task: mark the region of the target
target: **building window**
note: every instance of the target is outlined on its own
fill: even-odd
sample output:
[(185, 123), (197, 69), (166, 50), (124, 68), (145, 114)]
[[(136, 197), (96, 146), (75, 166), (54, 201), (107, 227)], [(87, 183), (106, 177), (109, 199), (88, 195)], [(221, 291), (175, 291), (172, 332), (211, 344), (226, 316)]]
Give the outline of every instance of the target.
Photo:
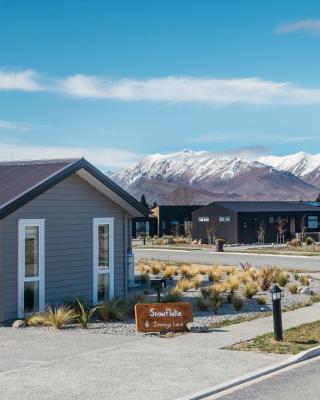
[(274, 217), (269, 217), (269, 224), (273, 224), (274, 222)]
[(219, 222), (229, 222), (231, 221), (231, 217), (229, 216), (219, 216)]
[(165, 230), (166, 229), (166, 225), (165, 221), (162, 221), (162, 230)]
[(317, 229), (319, 227), (318, 216), (308, 216), (308, 229)]
[(209, 222), (209, 217), (207, 216), (199, 216), (198, 219), (199, 222)]
[(114, 257), (113, 242), (114, 244), (113, 233), (114, 230), (113, 225), (113, 218), (93, 218), (93, 281), (94, 285), (93, 292), (93, 302), (96, 303), (107, 300), (113, 297), (114, 293), (113, 280), (114, 282)]
[(45, 220), (41, 219), (42, 220), (19, 220), (18, 256), (18, 267), (19, 271), (18, 286), (18, 313), (19, 317), (23, 317), (24, 315), (42, 310), (44, 306), (44, 230)]
[(150, 232), (150, 225), (149, 221), (138, 221), (134, 224), (136, 224), (136, 235), (138, 236), (145, 235), (149, 236)]

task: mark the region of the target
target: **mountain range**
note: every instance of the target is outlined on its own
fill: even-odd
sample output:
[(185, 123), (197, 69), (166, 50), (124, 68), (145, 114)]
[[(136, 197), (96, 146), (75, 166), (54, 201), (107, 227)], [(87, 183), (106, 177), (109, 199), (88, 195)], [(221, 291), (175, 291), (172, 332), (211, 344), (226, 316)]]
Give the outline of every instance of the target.
[(320, 155), (313, 155), (302, 152), (286, 156), (264, 156), (253, 160), (233, 155), (222, 155), (205, 151), (197, 151), (185, 150), (180, 152), (168, 154), (155, 154), (147, 156), (127, 167), (112, 174), (111, 178), (139, 200), (143, 193), (150, 204), (155, 201), (159, 204), (206, 204), (215, 200), (315, 200), (320, 191)]

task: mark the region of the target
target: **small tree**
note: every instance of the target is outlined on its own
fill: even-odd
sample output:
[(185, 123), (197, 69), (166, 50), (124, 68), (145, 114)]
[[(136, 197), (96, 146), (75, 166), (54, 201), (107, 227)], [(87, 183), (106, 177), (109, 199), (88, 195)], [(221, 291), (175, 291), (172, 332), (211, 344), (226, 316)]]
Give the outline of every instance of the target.
[(266, 230), (264, 221), (262, 221), (259, 226), (257, 233), (258, 233), (258, 243), (260, 244), (264, 244), (264, 242)]
[(305, 234), (307, 230), (306, 219), (306, 215), (303, 215), (302, 219), (301, 217), (300, 231), (301, 229), (301, 237), (300, 239), (302, 244), (304, 242), (305, 238)]
[(218, 222), (217, 218), (213, 218), (211, 222), (212, 223), (209, 223), (206, 229), (206, 232), (208, 240), (208, 244), (213, 244), (215, 240), (216, 236), (218, 232)]
[(142, 194), (140, 201), (140, 203), (148, 209), (149, 209), (149, 205), (146, 200), (146, 198), (144, 194)]
[(278, 232), (277, 235), (277, 243), (279, 244), (283, 243), (284, 245), (285, 238), (285, 234), (286, 230), (287, 220), (280, 217), (277, 218), (276, 227)]

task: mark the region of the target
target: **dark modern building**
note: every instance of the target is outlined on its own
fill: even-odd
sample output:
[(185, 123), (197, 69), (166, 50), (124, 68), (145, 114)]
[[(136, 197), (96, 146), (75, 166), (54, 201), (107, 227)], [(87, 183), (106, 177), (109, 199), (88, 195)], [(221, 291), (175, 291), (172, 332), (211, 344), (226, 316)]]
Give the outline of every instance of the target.
[(156, 236), (160, 237), (164, 235), (186, 235), (191, 234), (192, 212), (204, 206), (200, 205), (162, 205), (152, 209), (149, 217), (134, 218), (132, 221), (132, 233), (133, 237), (137, 237), (144, 233), (148, 236)]
[[(314, 202), (248, 201), (239, 202), (235, 201), (224, 201), (220, 202), (213, 202), (197, 210), (192, 213), (192, 237), (205, 243), (212, 241), (212, 237), (225, 239), (227, 243), (257, 243), (259, 239), (265, 243), (270, 243), (277, 242), (280, 235), (279, 230), (279, 224), (282, 224), (281, 240), (286, 241), (297, 236), (305, 226), (305, 234), (312, 236), (318, 240), (320, 229), (320, 203)], [(263, 238), (259, 237), (262, 231)]]

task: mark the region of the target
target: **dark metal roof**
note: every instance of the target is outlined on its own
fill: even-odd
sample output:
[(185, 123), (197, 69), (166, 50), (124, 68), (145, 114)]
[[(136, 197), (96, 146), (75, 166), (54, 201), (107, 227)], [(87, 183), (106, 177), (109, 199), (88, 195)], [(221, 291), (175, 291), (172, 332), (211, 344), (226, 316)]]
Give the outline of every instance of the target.
[(210, 204), (217, 204), (222, 207), (230, 209), (237, 212), (295, 212), (320, 211), (320, 203), (312, 202), (290, 201), (223, 201), (219, 202), (214, 202)]
[(85, 169), (97, 179), (113, 191), (124, 200), (144, 215), (148, 214), (146, 208), (128, 193), (121, 188), (104, 174), (83, 158), (65, 159), (45, 160), (23, 161), (0, 162), (0, 219), (14, 211), (67, 177), (81, 169)]

